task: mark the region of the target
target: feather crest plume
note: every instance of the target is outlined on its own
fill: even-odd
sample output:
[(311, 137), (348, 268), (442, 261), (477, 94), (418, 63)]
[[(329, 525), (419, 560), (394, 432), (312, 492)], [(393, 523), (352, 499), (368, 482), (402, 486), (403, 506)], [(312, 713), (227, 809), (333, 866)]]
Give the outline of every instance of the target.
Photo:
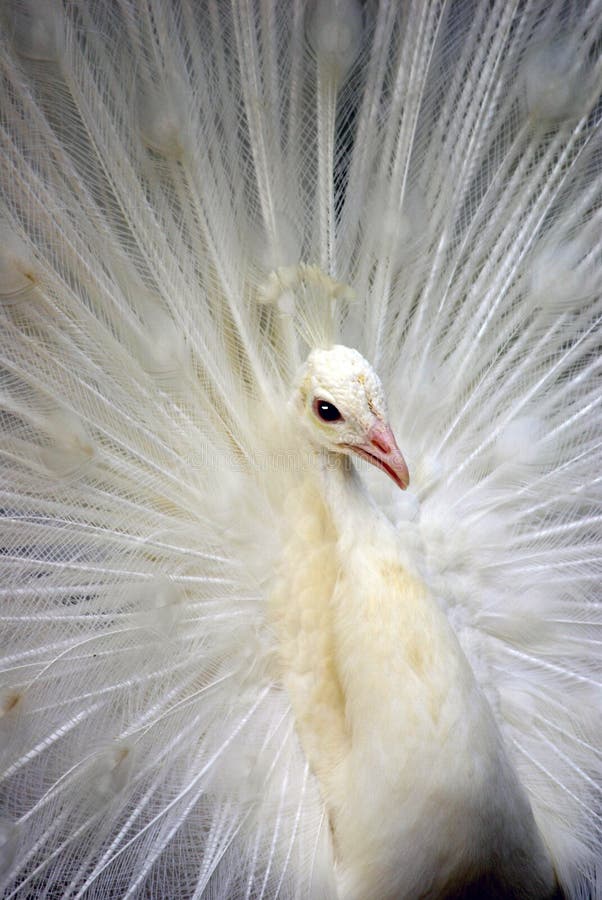
[(0, 873), (5, 897), (336, 898), (335, 863), (328, 819), (279, 676), (279, 652), (268, 606), (280, 557), (286, 496), (309, 461), (292, 444), (282, 420), (295, 374), (311, 347), (342, 343), (360, 350), (378, 369), (412, 476), (412, 490), (402, 495), (376, 473), (362, 471), (377, 502), (395, 524), (416, 567), (448, 615), (496, 718), (567, 896), (594, 897), (601, 852), (600, 651), (600, 511), (601, 125), (600, 2), (356, 2), (187, 2), (183, 0), (4, 0), (0, 41), (0, 352), (1, 480)]

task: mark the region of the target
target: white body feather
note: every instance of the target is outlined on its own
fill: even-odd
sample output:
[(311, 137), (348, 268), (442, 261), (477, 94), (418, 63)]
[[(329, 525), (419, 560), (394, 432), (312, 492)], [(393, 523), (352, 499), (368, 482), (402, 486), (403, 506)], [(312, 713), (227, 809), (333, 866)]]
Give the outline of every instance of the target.
[[(555, 879), (551, 862), (542, 844), (528, 802), (512, 768), (490, 710), (443, 611), (410, 567), (396, 531), (365, 497), (354, 472), (332, 463), (322, 471), (327, 505), (321, 504), (315, 484), (309, 483), (299, 490), (290, 525), (291, 536), (283, 559), (281, 592), (272, 608), (283, 650), (284, 682), (290, 693), (300, 736), (330, 812), (339, 871), (341, 898), (443, 896), (478, 883), (505, 896), (544, 897), (553, 893)], [(319, 543), (322, 557), (315, 559), (315, 545)]]
[[(318, 3), (5, 0), (0, 39), (0, 380), (1, 452), (0, 874), (3, 896), (225, 898), (414, 897), (460, 889), (485, 872), (520, 896), (543, 896), (555, 877), (569, 898), (597, 896), (601, 853), (600, 508), (601, 129), (600, 2), (358, 2), (325, 0)], [(409, 464), (412, 488), (404, 495), (379, 473), (361, 469), (373, 506), (348, 474), (329, 471), (288, 427), (287, 406), (296, 370), (313, 345), (335, 341), (360, 349), (382, 377), (394, 429)]]

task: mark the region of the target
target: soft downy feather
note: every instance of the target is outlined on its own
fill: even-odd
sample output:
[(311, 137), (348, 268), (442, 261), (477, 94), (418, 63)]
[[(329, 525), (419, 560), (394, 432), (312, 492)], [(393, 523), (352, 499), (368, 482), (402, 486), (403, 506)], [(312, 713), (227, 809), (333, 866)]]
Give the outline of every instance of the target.
[[(337, 340), (361, 351), (378, 369), (412, 476), (411, 490), (401, 495), (378, 474), (361, 470), (375, 499), (398, 529), (414, 565), (446, 611), (493, 710), (564, 889), (573, 897), (594, 896), (601, 856), (600, 647), (600, 263), (601, 197), (600, 2), (353, 2), (214, 2), (6, 0), (2, 5), (1, 102), (0, 335), (2, 636), (0, 867), (5, 897), (336, 897), (329, 823), (279, 676), (279, 649), (269, 610), (287, 517), (285, 497), (312, 461), (295, 447), (283, 424), (292, 378), (308, 350)], [(318, 547), (308, 566), (325, 564)]]

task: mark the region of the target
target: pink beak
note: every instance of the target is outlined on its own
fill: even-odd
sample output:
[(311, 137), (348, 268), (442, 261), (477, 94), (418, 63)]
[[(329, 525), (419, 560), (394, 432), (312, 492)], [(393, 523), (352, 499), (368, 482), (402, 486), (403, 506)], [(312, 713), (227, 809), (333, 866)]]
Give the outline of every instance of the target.
[(366, 443), (349, 445), (349, 448), (373, 465), (385, 471), (400, 488), (404, 490), (408, 487), (410, 479), (407, 466), (390, 427), (378, 420), (368, 432)]

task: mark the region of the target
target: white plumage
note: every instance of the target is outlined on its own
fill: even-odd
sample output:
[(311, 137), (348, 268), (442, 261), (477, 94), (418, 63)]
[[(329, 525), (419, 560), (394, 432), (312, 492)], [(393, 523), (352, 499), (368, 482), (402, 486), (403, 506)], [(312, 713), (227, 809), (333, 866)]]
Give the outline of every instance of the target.
[(2, 5), (0, 116), (0, 369), (1, 451), (0, 875), (4, 897), (332, 898), (341, 900), (465, 896), (589, 898), (600, 895), (602, 791), (600, 663), (600, 430), (601, 4), (509, 0), (439, 2), (102, 0), (7, 0)]

